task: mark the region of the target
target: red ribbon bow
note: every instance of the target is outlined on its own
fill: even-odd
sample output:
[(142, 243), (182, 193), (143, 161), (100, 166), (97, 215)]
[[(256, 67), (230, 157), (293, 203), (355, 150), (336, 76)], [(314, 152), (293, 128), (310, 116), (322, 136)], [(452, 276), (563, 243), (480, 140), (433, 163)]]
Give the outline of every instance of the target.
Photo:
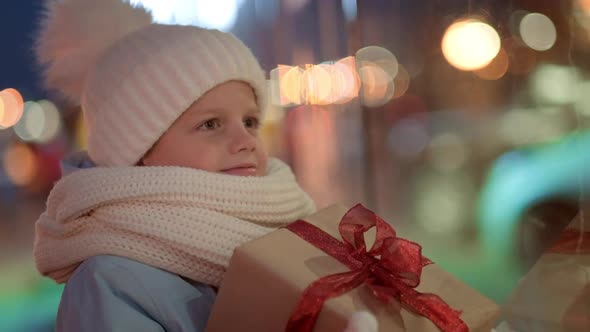
[[(421, 293), (413, 289), (419, 285), (422, 268), (432, 262), (421, 254), (422, 249), (419, 244), (397, 237), (394, 228), (373, 212), (358, 204), (346, 212), (339, 225), (339, 232), (344, 242), (341, 242), (315, 226), (302, 220), (298, 220), (285, 227), (350, 268), (351, 272), (339, 273), (323, 277), (309, 285), (304, 291), (289, 320), (285, 332), (303, 332), (312, 331), (321, 309), (326, 300), (343, 294), (365, 283), (376, 297), (386, 303), (399, 303), (409, 309), (429, 319), (443, 331), (461, 332), (470, 330), (459, 317), (461, 312), (453, 309), (435, 294)], [(363, 233), (376, 225), (376, 239), (371, 249), (367, 251)]]

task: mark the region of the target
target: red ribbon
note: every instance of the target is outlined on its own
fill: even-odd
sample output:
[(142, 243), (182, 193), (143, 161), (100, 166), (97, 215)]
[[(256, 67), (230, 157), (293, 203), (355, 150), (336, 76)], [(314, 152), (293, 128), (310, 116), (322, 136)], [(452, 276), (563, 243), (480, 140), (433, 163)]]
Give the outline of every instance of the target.
[[(548, 251), (549, 253), (566, 254), (590, 254), (590, 232), (582, 232), (576, 229), (566, 229), (561, 233), (559, 237), (553, 245)], [(582, 244), (579, 243), (581, 236), (582, 238)]]
[[(351, 269), (352, 271), (326, 276), (310, 284), (303, 292), (289, 320), (285, 332), (312, 332), (324, 302), (331, 298), (339, 296), (365, 283), (376, 297), (387, 304), (393, 303), (399, 311), (401, 305), (429, 319), (444, 332), (458, 332), (469, 331), (468, 327), (459, 317), (461, 312), (453, 309), (435, 294), (421, 293), (413, 289), (419, 285), (422, 268), (432, 262), (421, 254), (422, 246), (408, 240), (397, 237), (394, 228), (373, 212), (358, 204), (347, 212), (340, 222), (339, 231), (344, 243), (340, 241), (313, 225), (302, 220), (298, 220), (285, 227), (316, 247), (339, 261)], [(376, 225), (376, 238), (373, 247), (367, 252), (363, 233)]]

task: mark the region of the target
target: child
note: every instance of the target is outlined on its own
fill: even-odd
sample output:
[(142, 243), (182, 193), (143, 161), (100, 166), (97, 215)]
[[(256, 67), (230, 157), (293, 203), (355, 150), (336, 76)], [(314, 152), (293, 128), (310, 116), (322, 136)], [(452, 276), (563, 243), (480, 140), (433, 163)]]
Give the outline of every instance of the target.
[(66, 285), (59, 308), (56, 325), (58, 331), (204, 331), (216, 292), (235, 247), (314, 212), (315, 208), (311, 199), (298, 185), (289, 167), (278, 160), (267, 157), (257, 132), (264, 113), (265, 77), (254, 56), (246, 46), (230, 34), (194, 27), (153, 24), (149, 13), (119, 0), (58, 0), (48, 2), (46, 16), (37, 40), (36, 52), (44, 69), (46, 84), (82, 107), (88, 132), (88, 154), (79, 154), (64, 164), (62, 178), (50, 193), (46, 210), (36, 223), (35, 262), (40, 273)]

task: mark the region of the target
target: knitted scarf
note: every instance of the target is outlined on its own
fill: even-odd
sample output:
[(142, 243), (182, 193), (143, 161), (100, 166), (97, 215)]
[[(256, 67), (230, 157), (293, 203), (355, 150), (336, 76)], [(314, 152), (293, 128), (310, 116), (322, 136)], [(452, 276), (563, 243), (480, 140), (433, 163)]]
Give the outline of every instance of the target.
[(195, 281), (218, 286), (235, 248), (240, 245), (314, 212), (315, 208), (313, 201), (299, 186), (289, 167), (278, 159), (270, 159), (267, 174), (261, 177), (242, 177), (179, 167), (99, 167), (79, 170), (57, 181), (48, 198), (46, 210), (37, 221), (34, 253), (37, 270), (59, 283), (66, 282), (81, 262), (92, 256), (106, 254), (122, 256), (172, 272)]

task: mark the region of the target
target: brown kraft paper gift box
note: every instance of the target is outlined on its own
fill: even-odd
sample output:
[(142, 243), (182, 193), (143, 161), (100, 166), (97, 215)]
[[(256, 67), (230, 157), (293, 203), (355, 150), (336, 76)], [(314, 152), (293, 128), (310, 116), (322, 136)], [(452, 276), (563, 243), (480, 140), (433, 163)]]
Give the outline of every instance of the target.
[[(560, 236), (551, 248), (544, 253), (539, 260), (520, 282), (518, 286), (502, 309), (504, 315), (511, 326), (519, 331), (566, 332), (590, 332), (590, 230), (585, 227), (581, 228), (581, 213)], [(579, 242), (581, 233), (584, 233), (583, 241)]]
[[(309, 284), (324, 276), (349, 271), (347, 267), (287, 229), (279, 229), (239, 247), (235, 251), (221, 286), (207, 326), (207, 332), (238, 331), (276, 332), (285, 330), (285, 326), (303, 291)], [(371, 311), (376, 317), (379, 323), (379, 331), (440, 331), (437, 327), (426, 318), (404, 309), (396, 311), (393, 305), (385, 305), (373, 296), (364, 284), (343, 295), (330, 299), (324, 304), (313, 331), (342, 331), (346, 328), (347, 320), (354, 312), (364, 310)], [(494, 325), (499, 314), (499, 308), (495, 303), (455, 278), (435, 264), (430, 264), (423, 268), (420, 286), (416, 288), (419, 292), (436, 294), (454, 309), (463, 311), (460, 317), (468, 326), (471, 331), (482, 331), (489, 332)], [(339, 240), (338, 224), (348, 209), (340, 204), (322, 210), (304, 220), (314, 225)], [(368, 231), (366, 246), (370, 247), (374, 241), (375, 232)]]

